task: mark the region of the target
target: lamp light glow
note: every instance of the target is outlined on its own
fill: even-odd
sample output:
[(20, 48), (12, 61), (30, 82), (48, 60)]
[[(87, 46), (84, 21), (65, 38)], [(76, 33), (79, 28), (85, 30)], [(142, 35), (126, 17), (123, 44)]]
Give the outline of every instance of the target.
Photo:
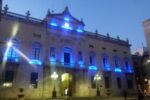
[(53, 74), (51, 74), (51, 78), (55, 80), (59, 77), (58, 76), (57, 72), (53, 72)]
[(8, 41), (7, 44), (8, 47), (11, 47), (13, 45), (12, 41)]

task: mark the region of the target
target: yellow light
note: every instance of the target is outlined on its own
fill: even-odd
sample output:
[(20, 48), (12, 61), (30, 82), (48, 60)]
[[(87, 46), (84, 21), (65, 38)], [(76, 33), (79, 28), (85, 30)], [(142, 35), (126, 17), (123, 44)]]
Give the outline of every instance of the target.
[(150, 80), (148, 80), (148, 84), (150, 85)]
[(12, 37), (15, 37), (17, 33), (19, 28), (19, 24), (17, 23), (15, 23), (12, 28)]
[(95, 74), (94, 80), (97, 80), (95, 81), (101, 80), (101, 76), (97, 74), (96, 76)]
[(51, 76), (52, 79), (56, 80), (58, 78), (58, 74), (55, 72), (53, 72), (53, 74)]
[(149, 79), (145, 78), (145, 82), (149, 81), (147, 80)]
[(12, 83), (3, 83), (3, 87), (12, 87)]

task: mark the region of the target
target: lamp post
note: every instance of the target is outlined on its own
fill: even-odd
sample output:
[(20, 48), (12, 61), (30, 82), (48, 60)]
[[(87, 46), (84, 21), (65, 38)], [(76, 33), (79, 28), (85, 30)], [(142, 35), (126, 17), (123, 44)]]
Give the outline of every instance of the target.
[(55, 80), (59, 77), (58, 76), (57, 72), (53, 72), (51, 75), (52, 80), (53, 78), (54, 83), (54, 87), (52, 92), (52, 96), (54, 99), (57, 95), (56, 94), (55, 84)]
[(96, 90), (97, 88), (96, 95), (99, 96), (100, 96), (100, 92), (98, 83), (101, 79), (101, 76), (98, 74), (96, 74), (94, 78), (94, 79), (96, 82)]

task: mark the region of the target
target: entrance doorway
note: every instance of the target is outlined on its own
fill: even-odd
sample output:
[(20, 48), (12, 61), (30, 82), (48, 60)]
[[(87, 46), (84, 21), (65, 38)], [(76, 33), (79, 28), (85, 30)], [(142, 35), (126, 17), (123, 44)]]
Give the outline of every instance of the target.
[(64, 73), (64, 75), (63, 73), (61, 77), (62, 87), (62, 92), (63, 96), (71, 96), (72, 94), (72, 75), (68, 73)]

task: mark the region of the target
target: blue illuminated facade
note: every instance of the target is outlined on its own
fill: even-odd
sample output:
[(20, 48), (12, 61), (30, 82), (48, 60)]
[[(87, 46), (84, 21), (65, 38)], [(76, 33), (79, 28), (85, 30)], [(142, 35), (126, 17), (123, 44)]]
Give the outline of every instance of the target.
[(104, 54), (102, 55), (103, 59), (102, 57), (103, 62), (103, 66), (104, 70), (109, 71), (111, 70), (109, 62), (109, 58), (107, 54)]
[[(32, 97), (36, 98), (38, 95), (40, 99), (41, 98), (50, 98), (52, 97), (51, 93), (55, 85), (58, 96), (66, 97), (67, 96), (94, 97), (98, 88), (96, 85), (100, 86), (100, 85), (104, 86), (101, 88), (101, 96), (106, 96), (110, 93), (111, 96), (121, 96), (122, 90), (128, 90), (127, 83), (122, 80), (131, 80), (130, 84), (135, 80), (131, 78), (134, 76), (133, 66), (132, 65), (130, 53), (130, 46), (129, 42), (120, 39), (116, 39), (109, 36), (105, 36), (98, 33), (98, 31), (94, 32), (91, 32), (84, 30), (84, 24), (82, 20), (77, 19), (72, 16), (67, 8), (61, 13), (50, 13), (42, 20), (32, 18), (24, 19), (28, 16), (24, 16), (20, 18), (13, 16), (13, 13), (10, 15), (5, 14), (2, 18), (6, 17), (7, 20), (3, 20), (4, 22), (8, 24), (7, 29), (0, 28), (2, 36), (4, 35), (4, 37), (0, 38), (0, 44), (2, 40), (4, 44), (0, 45), (0, 50), (5, 52), (5, 41), (10, 39), (10, 37), (7, 37), (8, 29), (12, 29), (16, 25), (19, 31), (16, 36), (19, 42), (19, 46), (15, 45), (16, 43), (11, 47), (10, 47), (6, 56), (7, 60), (16, 63), (9, 63), (4, 66), (4, 68), (7, 68), (15, 73), (14, 77), (10, 83), (4, 82), (2, 84), (3, 89), (5, 94), (4, 95), (9, 97), (18, 95), (18, 92), (14, 94), (5, 92), (5, 87), (14, 87), (8, 89), (15, 89), (11, 91), (18, 91), (18, 87), (23, 88), (25, 92), (25, 99), (28, 99), (28, 95), (32, 100)], [(125, 86), (118, 89), (116, 84), (117, 82), (123, 86)], [(51, 76), (55, 73), (56, 77), (58, 73), (58, 78), (53, 79)], [(64, 94), (67, 89), (70, 94)], [(31, 91), (35, 88), (37, 88), (35, 92)], [(42, 97), (39, 93), (45, 93)], [(12, 21), (9, 26), (8, 20)], [(133, 89), (129, 89), (131, 93)], [(33, 94), (31, 98), (29, 94)], [(127, 54), (123, 52), (129, 52)], [(114, 92), (106, 91), (110, 90)], [(3, 64), (2, 61), (0, 64)], [(95, 82), (98, 81), (98, 84)], [(3, 52), (0, 54), (4, 54)], [(2, 93), (0, 90), (0, 94)]]
[(32, 45), (31, 59), (29, 62), (30, 64), (41, 65), (42, 63), (42, 61), (40, 59), (41, 45), (39, 42), (34, 42)]
[(14, 47), (10, 47), (8, 50), (8, 52), (6, 56), (7, 61), (14, 62), (18, 62), (19, 60), (19, 59), (18, 55), (14, 49), (15, 45)]

